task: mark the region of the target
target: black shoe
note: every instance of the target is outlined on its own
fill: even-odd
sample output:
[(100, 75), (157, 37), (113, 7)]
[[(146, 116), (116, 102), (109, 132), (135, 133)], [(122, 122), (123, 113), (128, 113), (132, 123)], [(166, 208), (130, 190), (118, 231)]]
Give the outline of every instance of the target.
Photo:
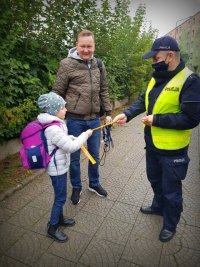
[(81, 188), (73, 188), (72, 190), (71, 201), (73, 205), (76, 205), (80, 202)]
[(53, 225), (52, 225), (48, 223), (47, 227), (48, 227), (47, 233), (49, 234), (47, 235), (57, 241), (61, 242), (65, 242), (69, 239), (68, 238), (63, 232), (59, 230), (58, 225), (59, 224)]
[(75, 225), (75, 220), (71, 218), (64, 218), (64, 217), (62, 214), (59, 219), (58, 225), (59, 224), (61, 226), (71, 227)]
[(89, 186), (89, 191), (94, 192), (99, 196), (104, 197), (108, 196), (107, 195), (107, 193), (105, 189), (99, 184), (98, 186)]
[(167, 242), (171, 240), (175, 234), (175, 231), (170, 231), (166, 229), (162, 229), (159, 236), (159, 240), (162, 242)]
[(142, 207), (141, 206), (140, 211), (145, 214), (158, 215), (162, 216), (162, 212), (153, 210), (151, 207), (152, 206), (147, 206), (149, 207)]

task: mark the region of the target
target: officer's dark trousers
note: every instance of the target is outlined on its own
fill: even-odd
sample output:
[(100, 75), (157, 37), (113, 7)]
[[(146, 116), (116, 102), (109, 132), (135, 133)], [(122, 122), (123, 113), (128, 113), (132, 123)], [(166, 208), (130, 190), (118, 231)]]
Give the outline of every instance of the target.
[(187, 171), (189, 162), (189, 158), (187, 154), (185, 155), (165, 156), (153, 151), (147, 150), (146, 153), (146, 160), (147, 176), (152, 188), (154, 193), (154, 197), (152, 203), (152, 209), (159, 211), (163, 214), (163, 229), (167, 229), (171, 231), (174, 231), (180, 219), (181, 213), (183, 209), (182, 186), (182, 181), (186, 176)]

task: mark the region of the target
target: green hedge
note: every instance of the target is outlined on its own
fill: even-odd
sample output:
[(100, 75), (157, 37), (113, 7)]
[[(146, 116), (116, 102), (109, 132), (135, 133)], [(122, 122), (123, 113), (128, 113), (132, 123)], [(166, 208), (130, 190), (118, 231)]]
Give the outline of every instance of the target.
[(1, 107), (0, 108), (0, 143), (2, 143), (5, 141), (7, 141), (12, 138), (17, 137), (20, 135), (21, 131), (28, 121), (30, 121), (34, 118), (35, 118), (38, 112), (37, 106), (35, 101), (28, 99), (26, 99), (23, 103), (16, 107), (11, 108)]

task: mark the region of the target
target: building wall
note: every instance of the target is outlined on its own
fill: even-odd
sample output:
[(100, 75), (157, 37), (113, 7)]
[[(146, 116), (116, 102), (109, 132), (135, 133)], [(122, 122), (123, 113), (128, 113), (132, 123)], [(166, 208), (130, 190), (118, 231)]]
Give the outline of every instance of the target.
[[(199, 54), (200, 48), (200, 11), (194, 15), (184, 19), (179, 20), (176, 22), (176, 26), (174, 29), (167, 33), (167, 35), (169, 35), (177, 40), (182, 49), (184, 46), (184, 52), (186, 52), (188, 56), (187, 59), (186, 63), (189, 68), (193, 71), (200, 75), (200, 52)], [(184, 20), (184, 22), (180, 23), (180, 22)]]
[(180, 41), (181, 33), (185, 30), (187, 31), (188, 35), (188, 42), (191, 42), (194, 38), (196, 36), (197, 32), (200, 28), (200, 11), (194, 15), (190, 17), (180, 24), (179, 25), (180, 20), (178, 21), (177, 22), (176, 26), (174, 29), (167, 33), (167, 35), (169, 35), (174, 38), (178, 41)]

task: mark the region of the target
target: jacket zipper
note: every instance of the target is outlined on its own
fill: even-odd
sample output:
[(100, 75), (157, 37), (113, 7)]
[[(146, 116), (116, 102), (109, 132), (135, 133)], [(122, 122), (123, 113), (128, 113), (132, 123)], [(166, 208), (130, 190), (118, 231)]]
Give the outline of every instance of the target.
[(75, 102), (74, 110), (75, 110), (79, 101), (81, 94), (79, 92), (77, 99), (76, 104)]

